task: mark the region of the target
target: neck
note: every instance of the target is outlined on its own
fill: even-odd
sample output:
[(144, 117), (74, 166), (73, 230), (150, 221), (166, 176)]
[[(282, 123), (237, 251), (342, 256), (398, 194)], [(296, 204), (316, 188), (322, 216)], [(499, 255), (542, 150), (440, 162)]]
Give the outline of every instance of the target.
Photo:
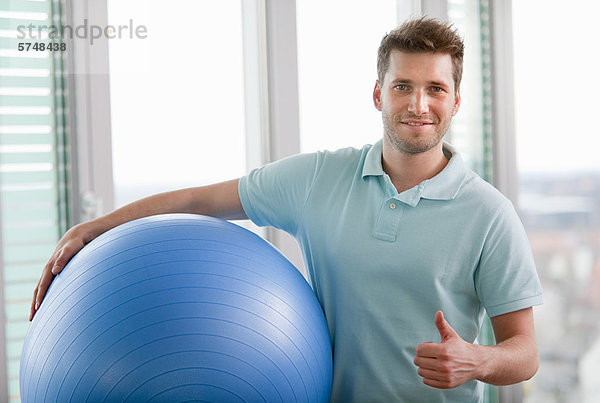
[(443, 152), (443, 143), (441, 142), (433, 148), (425, 152), (416, 154), (410, 154), (396, 149), (384, 138), (383, 144), (382, 163), (383, 170), (387, 173), (399, 193), (400, 193), (413, 187), (426, 180), (435, 176), (443, 170), (449, 161)]

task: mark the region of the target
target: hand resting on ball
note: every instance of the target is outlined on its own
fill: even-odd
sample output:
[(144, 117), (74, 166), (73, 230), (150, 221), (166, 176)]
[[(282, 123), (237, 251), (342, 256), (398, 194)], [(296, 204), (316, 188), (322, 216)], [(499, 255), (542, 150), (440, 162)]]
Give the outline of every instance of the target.
[(234, 220), (247, 218), (240, 201), (238, 193), (238, 185), (239, 179), (232, 180), (207, 186), (183, 189), (159, 194), (142, 199), (125, 206), (99, 218), (72, 227), (58, 243), (43, 270), (33, 294), (29, 317), (30, 322), (39, 308), (55, 276), (60, 273), (70, 260), (88, 243), (101, 234), (121, 224), (137, 219), (153, 215), (173, 213), (189, 213)]

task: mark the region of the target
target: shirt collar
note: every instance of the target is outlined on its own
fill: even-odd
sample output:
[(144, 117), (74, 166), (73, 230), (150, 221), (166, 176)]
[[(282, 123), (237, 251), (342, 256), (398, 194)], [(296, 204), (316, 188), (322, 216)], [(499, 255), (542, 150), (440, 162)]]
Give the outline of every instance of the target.
[[(449, 143), (443, 143), (443, 149), (445, 154), (450, 156), (450, 160), (444, 169), (434, 177), (425, 181), (413, 188), (406, 191), (411, 193), (418, 192), (417, 199), (422, 198), (438, 200), (450, 200), (455, 198), (468, 175), (468, 171), (459, 153)], [(367, 153), (363, 167), (362, 173), (362, 177), (371, 176), (383, 176), (384, 174), (381, 161), (383, 140), (381, 139), (371, 147)]]
[(445, 168), (438, 174), (432, 178), (423, 182), (424, 187), (422, 196), (423, 198), (441, 200), (450, 200), (455, 198), (468, 176), (468, 170), (459, 154), (454, 147), (447, 143), (443, 144), (444, 153), (451, 156), (449, 161)]
[(383, 139), (381, 139), (373, 144), (367, 153), (363, 166), (362, 174), (362, 178), (365, 178), (367, 176), (383, 176), (384, 172), (382, 166), (381, 157), (382, 159), (382, 149)]

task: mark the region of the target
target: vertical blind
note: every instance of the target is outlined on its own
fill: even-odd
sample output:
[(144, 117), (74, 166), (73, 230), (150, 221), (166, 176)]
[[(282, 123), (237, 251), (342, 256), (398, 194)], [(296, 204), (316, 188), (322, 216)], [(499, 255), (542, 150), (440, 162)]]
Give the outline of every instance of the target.
[[(6, 358), (6, 364), (0, 367), (0, 385), (4, 385), (0, 401), (19, 401), (18, 373), (21, 349), (28, 326), (28, 312), (33, 289), (44, 265), (54, 248), (57, 241), (68, 225), (68, 149), (66, 139), (67, 118), (65, 105), (66, 95), (64, 81), (65, 51), (48, 51), (48, 43), (61, 41), (48, 36), (48, 27), (63, 25), (61, 1), (41, 0), (0, 0), (0, 225), (2, 245), (1, 276), (3, 297), (0, 301), (4, 319), (0, 325), (1, 350)], [(19, 51), (19, 43), (30, 44), (30, 50)], [(30, 27), (33, 26), (33, 35), (19, 38)], [(45, 43), (44, 50), (39, 45), (33, 50), (34, 43)]]

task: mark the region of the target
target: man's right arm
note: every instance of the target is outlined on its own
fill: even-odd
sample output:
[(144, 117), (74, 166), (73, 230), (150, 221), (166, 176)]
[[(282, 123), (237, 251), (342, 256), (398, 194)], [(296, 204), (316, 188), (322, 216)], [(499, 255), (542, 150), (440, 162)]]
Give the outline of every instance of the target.
[(120, 208), (104, 216), (75, 226), (65, 233), (44, 268), (40, 279), (34, 291), (29, 320), (32, 320), (55, 276), (60, 273), (73, 256), (96, 237), (120, 224), (151, 215), (173, 213), (186, 213), (199, 214), (226, 219), (247, 219), (246, 215), (242, 207), (238, 192), (238, 185), (239, 179), (229, 181), (207, 186), (183, 189), (159, 194), (142, 199)]

